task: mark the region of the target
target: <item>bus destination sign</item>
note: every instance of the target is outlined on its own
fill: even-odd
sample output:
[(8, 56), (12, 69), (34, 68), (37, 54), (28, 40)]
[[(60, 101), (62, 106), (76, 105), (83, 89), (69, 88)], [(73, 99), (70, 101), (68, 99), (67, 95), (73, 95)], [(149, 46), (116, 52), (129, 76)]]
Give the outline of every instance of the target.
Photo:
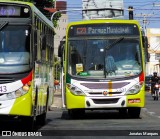
[(24, 17), (29, 17), (30, 13), (29, 15), (29, 9), (28, 8), (23, 6), (9, 5), (0, 5), (0, 17), (21, 17), (26, 18)]
[(20, 7), (19, 7), (15, 6), (17, 7), (9, 6), (0, 6), (0, 16), (20, 16)]
[(138, 29), (136, 25), (127, 25), (129, 24), (123, 25), (116, 24), (112, 25), (111, 24), (107, 25), (91, 25), (79, 26), (75, 26), (70, 28), (70, 36), (79, 36), (84, 35), (88, 36), (101, 35), (138, 35)]

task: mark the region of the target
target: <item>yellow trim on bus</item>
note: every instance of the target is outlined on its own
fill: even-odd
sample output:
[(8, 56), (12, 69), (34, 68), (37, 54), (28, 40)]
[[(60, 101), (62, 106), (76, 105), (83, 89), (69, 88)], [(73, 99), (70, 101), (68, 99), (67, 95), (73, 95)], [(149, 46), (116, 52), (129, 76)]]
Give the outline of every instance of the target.
[(32, 112), (32, 105), (33, 107), (32, 100), (31, 90), (30, 88), (29, 92), (22, 96), (18, 98), (16, 98), (16, 99), (11, 110), (9, 114), (12, 115), (16, 115), (27, 116), (31, 116)]
[[(145, 90), (144, 92), (144, 86), (143, 86), (139, 93), (138, 93), (134, 95), (127, 95), (126, 100), (127, 98), (126, 103), (126, 107), (144, 107), (145, 103), (145, 92), (144, 94)], [(132, 103), (127, 102), (130, 100), (134, 100), (133, 101)], [(135, 100), (137, 101), (134, 101)]]
[(66, 105), (67, 109), (72, 109), (81, 108), (85, 108), (85, 96), (76, 96), (72, 94), (68, 88), (66, 88)]

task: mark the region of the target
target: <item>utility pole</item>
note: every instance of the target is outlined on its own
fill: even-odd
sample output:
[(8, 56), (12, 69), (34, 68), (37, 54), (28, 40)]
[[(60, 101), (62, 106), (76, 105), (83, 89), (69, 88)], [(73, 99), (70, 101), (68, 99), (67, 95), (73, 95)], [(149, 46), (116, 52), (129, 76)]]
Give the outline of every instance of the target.
[(147, 26), (146, 28), (147, 22), (147, 17), (150, 17), (154, 14), (144, 14), (140, 13), (142, 14), (135, 14), (136, 17), (142, 17), (143, 19), (143, 25), (145, 36), (147, 36)]
[[(153, 6), (156, 7), (160, 7), (160, 3), (153, 3)], [(158, 73), (160, 69), (160, 58), (159, 60), (158, 69)], [(155, 65), (155, 67), (156, 67), (156, 66)]]

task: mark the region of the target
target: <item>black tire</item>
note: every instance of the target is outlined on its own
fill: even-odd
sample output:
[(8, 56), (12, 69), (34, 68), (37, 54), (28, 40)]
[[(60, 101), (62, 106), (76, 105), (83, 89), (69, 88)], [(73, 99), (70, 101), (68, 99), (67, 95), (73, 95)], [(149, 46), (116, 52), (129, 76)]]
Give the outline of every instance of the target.
[(46, 112), (42, 114), (38, 116), (37, 115), (37, 120), (36, 121), (37, 125), (44, 126), (46, 123)]
[(128, 115), (127, 110), (126, 108), (122, 108), (118, 110), (120, 111), (119, 112), (120, 116), (125, 117)]
[(84, 117), (85, 111), (84, 109), (69, 109), (68, 111), (69, 117), (73, 119), (82, 118)]
[(28, 116), (24, 117), (21, 118), (22, 122), (21, 125), (22, 123), (22, 129), (29, 131), (34, 131), (36, 123), (36, 119), (35, 121), (34, 117), (26, 117)]
[(158, 89), (156, 92), (156, 100), (158, 100)]
[(134, 108), (128, 108), (128, 114), (133, 118), (139, 118), (140, 116), (141, 108), (136, 108), (138, 107)]
[(155, 101), (156, 99), (156, 91), (155, 90), (153, 94), (155, 95), (153, 97)]

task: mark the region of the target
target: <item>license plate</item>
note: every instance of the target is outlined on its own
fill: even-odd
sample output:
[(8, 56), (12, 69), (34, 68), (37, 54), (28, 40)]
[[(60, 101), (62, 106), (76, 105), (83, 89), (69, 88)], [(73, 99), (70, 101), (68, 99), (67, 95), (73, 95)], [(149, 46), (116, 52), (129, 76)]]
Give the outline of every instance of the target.
[(6, 93), (7, 91), (7, 86), (3, 85), (1, 86), (0, 87), (0, 93)]

